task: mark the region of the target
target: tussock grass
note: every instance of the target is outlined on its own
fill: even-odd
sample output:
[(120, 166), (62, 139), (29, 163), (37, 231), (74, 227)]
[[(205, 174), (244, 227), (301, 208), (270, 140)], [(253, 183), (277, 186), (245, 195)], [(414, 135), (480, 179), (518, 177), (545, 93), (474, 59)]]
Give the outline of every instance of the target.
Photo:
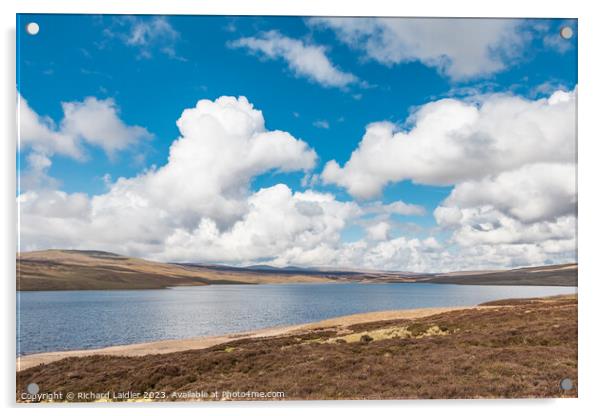
[(330, 344), (337, 343), (350, 343), (379, 341), (391, 339), (418, 338), (433, 336), (442, 336), (450, 334), (450, 330), (445, 326), (442, 328), (437, 325), (421, 324), (413, 324), (409, 326), (392, 326), (380, 329), (361, 331), (355, 332), (348, 330), (343, 330), (338, 333), (339, 335), (328, 338), (315, 338), (305, 342), (308, 343), (326, 343)]

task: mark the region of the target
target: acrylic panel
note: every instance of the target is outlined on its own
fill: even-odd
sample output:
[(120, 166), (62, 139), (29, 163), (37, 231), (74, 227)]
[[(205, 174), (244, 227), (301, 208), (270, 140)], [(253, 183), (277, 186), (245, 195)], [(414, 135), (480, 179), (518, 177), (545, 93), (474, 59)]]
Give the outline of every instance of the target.
[(23, 14), (17, 16), (18, 207), (16, 401), (27, 402), (415, 399), (577, 397), (577, 19), (521, 19), (277, 17)]

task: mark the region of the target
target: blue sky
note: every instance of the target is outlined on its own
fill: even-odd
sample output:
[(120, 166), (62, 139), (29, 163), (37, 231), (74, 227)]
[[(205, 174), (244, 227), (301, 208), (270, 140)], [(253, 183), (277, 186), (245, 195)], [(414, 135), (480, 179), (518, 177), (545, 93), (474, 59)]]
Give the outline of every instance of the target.
[[(17, 90), (33, 111), (59, 130), (64, 115), (61, 102), (82, 102), (87, 96), (101, 100), (112, 99), (124, 125), (144, 127), (149, 135), (112, 154), (102, 146), (81, 142), (86, 156), (78, 159), (57, 151), (47, 155), (52, 164), (43, 173), (52, 179), (54, 189), (69, 194), (104, 195), (119, 177), (132, 178), (153, 166), (166, 165), (171, 143), (181, 135), (176, 124), (184, 109), (193, 108), (199, 99), (215, 100), (223, 96), (245, 96), (263, 115), (267, 131), (281, 130), (306, 143), (318, 156), (309, 172), (300, 170), (284, 173), (274, 168), (251, 177), (247, 194), (282, 183), (294, 191), (310, 190), (334, 195), (339, 202), (354, 202), (362, 206), (377, 201), (384, 205), (400, 201), (424, 208), (422, 215), (394, 215), (387, 219), (392, 225), (390, 239), (402, 236), (424, 238), (431, 235), (442, 241), (453, 235), (453, 229), (443, 229), (433, 214), (460, 182), (426, 181), (409, 174), (408, 179), (388, 178), (375, 195), (358, 197), (343, 180), (318, 179), (329, 160), (343, 167), (364, 136), (368, 124), (389, 120), (400, 131), (411, 131), (415, 121), (411, 116), (422, 106), (446, 98), (481, 104), (496, 93), (521, 97), (530, 103), (550, 96), (555, 90), (573, 91), (577, 83), (576, 20), (521, 20), (504, 23), (503, 30), (513, 31), (509, 41), (497, 25), (491, 36), (481, 67), (460, 61), (471, 59), (471, 42), (458, 39), (459, 49), (466, 41), (467, 55), (452, 45), (449, 54), (438, 44), (404, 38), (406, 31), (391, 30), (400, 40), (374, 47), (382, 27), (366, 29), (324, 21), (293, 17), (150, 16), (20, 15), (18, 19)], [(352, 81), (329, 81), (291, 63), (295, 56), (279, 50), (272, 55), (265, 48), (268, 41), (305, 48), (315, 47), (322, 51), (332, 71), (352, 77)], [(359, 220), (346, 223), (340, 234), (340, 244), (361, 240), (366, 233), (362, 223), (377, 214), (367, 214)], [(19, 154), (23, 176), (30, 168), (27, 157), (37, 147), (23, 145)], [(42, 28), (37, 36), (26, 35), (23, 27), (32, 20)], [(575, 35), (568, 41), (558, 35), (561, 26), (573, 27)], [(302, 179), (309, 175), (317, 176), (309, 187)], [(431, 22), (413, 23), (428, 29)], [(260, 257), (277, 263), (277, 256)], [(254, 259), (239, 259), (240, 264)], [(45, 246), (34, 242), (32, 248)]]

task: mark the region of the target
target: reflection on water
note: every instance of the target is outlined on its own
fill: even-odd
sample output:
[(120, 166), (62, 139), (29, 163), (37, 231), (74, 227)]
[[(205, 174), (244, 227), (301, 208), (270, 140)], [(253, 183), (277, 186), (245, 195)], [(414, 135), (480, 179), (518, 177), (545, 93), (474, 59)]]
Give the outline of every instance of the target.
[(47, 351), (94, 348), (167, 339), (176, 339), (241, 332), (274, 326), (304, 323), (350, 314), (383, 310), (472, 305), (496, 299), (542, 296), (576, 293), (577, 288), (520, 286), (477, 286), (426, 284), (350, 284), (217, 285), (198, 287), (183, 287), (161, 290), (18, 292), (17, 351), (18, 355)]

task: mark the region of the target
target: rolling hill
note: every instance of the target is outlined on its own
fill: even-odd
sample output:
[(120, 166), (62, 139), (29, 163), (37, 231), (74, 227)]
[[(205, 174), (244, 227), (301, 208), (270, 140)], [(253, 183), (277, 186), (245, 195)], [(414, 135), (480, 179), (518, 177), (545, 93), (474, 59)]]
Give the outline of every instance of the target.
[(570, 264), (489, 271), (463, 271), (448, 273), (421, 273), (363, 270), (328, 269), (292, 267), (280, 268), (262, 265), (243, 267), (189, 263), (161, 263), (102, 251), (84, 250), (46, 250), (17, 254), (17, 290), (27, 291), (38, 290), (86, 290), (157, 289), (175, 286), (195, 286), (213, 284), (317, 283), (353, 282), (364, 283), (425, 283), (483, 285), (530, 285), (553, 286), (577, 286), (578, 264)]
[(325, 278), (299, 274), (288, 275), (273, 273), (269, 274), (248, 272), (243, 269), (234, 270), (156, 262), (100, 251), (58, 250), (33, 251), (17, 255), (17, 290), (95, 290), (118, 289), (157, 289), (175, 286), (194, 286), (212, 284), (249, 284), (295, 282), (324, 282)]
[(578, 270), (578, 265), (574, 263), (572, 264), (566, 264), (512, 269), (480, 272), (459, 272), (443, 274), (437, 274), (433, 276), (422, 279), (423, 282), (454, 284), (477, 285), (526, 285), (549, 286), (577, 286)]

